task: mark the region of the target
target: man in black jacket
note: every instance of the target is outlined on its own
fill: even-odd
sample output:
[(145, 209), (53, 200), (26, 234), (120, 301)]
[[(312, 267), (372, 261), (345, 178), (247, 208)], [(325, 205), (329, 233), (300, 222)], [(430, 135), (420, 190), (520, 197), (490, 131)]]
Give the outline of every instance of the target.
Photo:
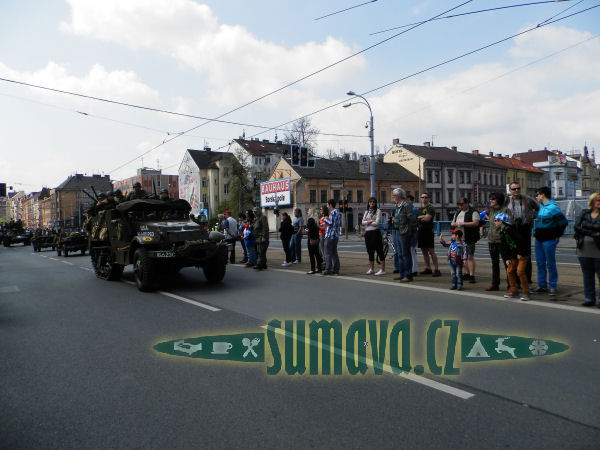
[(451, 226), (460, 229), (463, 233), (464, 240), (467, 245), (467, 253), (466, 272), (463, 276), (463, 280), (467, 280), (471, 283), (475, 283), (475, 246), (480, 237), (479, 230), (479, 220), (480, 214), (470, 204), (469, 199), (463, 197), (458, 200), (459, 209), (455, 214)]

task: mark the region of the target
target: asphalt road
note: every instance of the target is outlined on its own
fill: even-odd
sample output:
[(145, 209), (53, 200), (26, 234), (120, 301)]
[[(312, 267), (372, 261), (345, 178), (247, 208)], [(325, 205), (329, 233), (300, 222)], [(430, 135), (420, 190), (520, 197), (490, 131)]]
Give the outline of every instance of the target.
[[(126, 269), (122, 282), (107, 282), (94, 277), (88, 256), (58, 257), (52, 252), (33, 253), (30, 247), (13, 247), (0, 250), (0, 333), (2, 370), (0, 428), (1, 448), (132, 448), (255, 448), (462, 447), (595, 448), (600, 440), (600, 388), (597, 380), (600, 367), (600, 310), (533, 301), (525, 303), (473, 292), (456, 293), (415, 283), (409, 286), (374, 278), (306, 276), (304, 272), (275, 268), (260, 272), (230, 265), (223, 284), (208, 286), (201, 271), (189, 267), (167, 282), (158, 293), (141, 293), (132, 284), (131, 266)], [(372, 368), (362, 375), (267, 375), (270, 355), (263, 366), (160, 355), (152, 346), (171, 339), (259, 331), (269, 320), (339, 319), (346, 329), (354, 319), (411, 320), (411, 365), (426, 364), (426, 329), (434, 319), (459, 320), (460, 331), (550, 339), (568, 344), (569, 350), (558, 355), (484, 363), (463, 363), (458, 355), (454, 358), (461, 375), (432, 376), (427, 369), (423, 376), (374, 375)], [(368, 336), (367, 354), (372, 360), (373, 342)]]

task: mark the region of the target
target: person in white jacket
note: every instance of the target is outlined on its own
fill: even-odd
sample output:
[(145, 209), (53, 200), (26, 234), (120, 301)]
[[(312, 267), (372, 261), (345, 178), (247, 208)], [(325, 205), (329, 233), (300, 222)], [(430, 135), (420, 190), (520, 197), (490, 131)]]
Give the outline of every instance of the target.
[[(365, 232), (364, 236), (369, 260), (369, 269), (366, 273), (369, 275), (374, 274), (380, 276), (385, 274), (385, 259), (383, 253), (383, 242), (380, 228), (381, 224), (381, 211), (377, 206), (377, 202), (375, 197), (368, 198), (367, 209), (363, 217), (362, 224), (365, 228)], [(376, 251), (380, 262), (380, 269), (376, 274), (374, 270), (374, 257)]]

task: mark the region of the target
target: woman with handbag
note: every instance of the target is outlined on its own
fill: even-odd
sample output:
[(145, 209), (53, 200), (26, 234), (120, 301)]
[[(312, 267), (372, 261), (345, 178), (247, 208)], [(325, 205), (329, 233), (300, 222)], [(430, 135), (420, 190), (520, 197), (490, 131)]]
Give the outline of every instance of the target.
[[(370, 197), (367, 204), (367, 209), (363, 217), (362, 224), (365, 228), (365, 232), (364, 236), (369, 260), (369, 270), (365, 273), (368, 275), (374, 274), (377, 276), (385, 275), (385, 258), (383, 254), (383, 242), (380, 228), (381, 222), (381, 211), (377, 206), (376, 198)], [(376, 251), (381, 262), (380, 269), (376, 274), (374, 270), (374, 257)]]
[(313, 274), (321, 272), (323, 261), (319, 246), (320, 242), (319, 235), (319, 227), (312, 215), (312, 210), (309, 210), (307, 214), (308, 217), (306, 230), (308, 241), (308, 251), (310, 260), (311, 270), (306, 274)]
[(584, 209), (578, 218), (575, 225), (575, 238), (577, 242), (577, 254), (583, 275), (583, 279), (585, 300), (582, 305), (587, 307), (594, 306), (596, 302), (596, 290), (595, 279), (597, 275), (600, 281), (600, 193), (595, 193), (590, 196), (588, 203), (589, 209)]

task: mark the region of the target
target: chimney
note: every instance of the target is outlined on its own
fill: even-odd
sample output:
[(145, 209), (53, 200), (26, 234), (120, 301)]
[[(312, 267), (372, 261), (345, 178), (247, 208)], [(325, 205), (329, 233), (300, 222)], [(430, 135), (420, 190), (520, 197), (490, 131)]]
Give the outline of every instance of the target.
[(528, 149), (528, 153), (530, 153), (534, 151), (532, 149)]
[(457, 146), (453, 146), (452, 145), (451, 150), (457, 152)]
[(479, 156), (479, 150), (475, 149), (477, 150), (473, 150), (472, 153), (474, 155)]
[(207, 146), (205, 146), (204, 149), (204, 151), (209, 152), (211, 152), (211, 148)]
[(560, 155), (561, 153), (557, 148), (556, 150), (552, 150), (552, 154), (553, 153), (557, 155)]
[(489, 156), (491, 157), (495, 156), (493, 154), (493, 152), (489, 152)]
[(399, 145), (399, 138), (395, 138), (394, 140), (393, 138), (393, 144), (394, 146)]
[(430, 147), (430, 142), (425, 142), (424, 141), (423, 146), (428, 147)]

